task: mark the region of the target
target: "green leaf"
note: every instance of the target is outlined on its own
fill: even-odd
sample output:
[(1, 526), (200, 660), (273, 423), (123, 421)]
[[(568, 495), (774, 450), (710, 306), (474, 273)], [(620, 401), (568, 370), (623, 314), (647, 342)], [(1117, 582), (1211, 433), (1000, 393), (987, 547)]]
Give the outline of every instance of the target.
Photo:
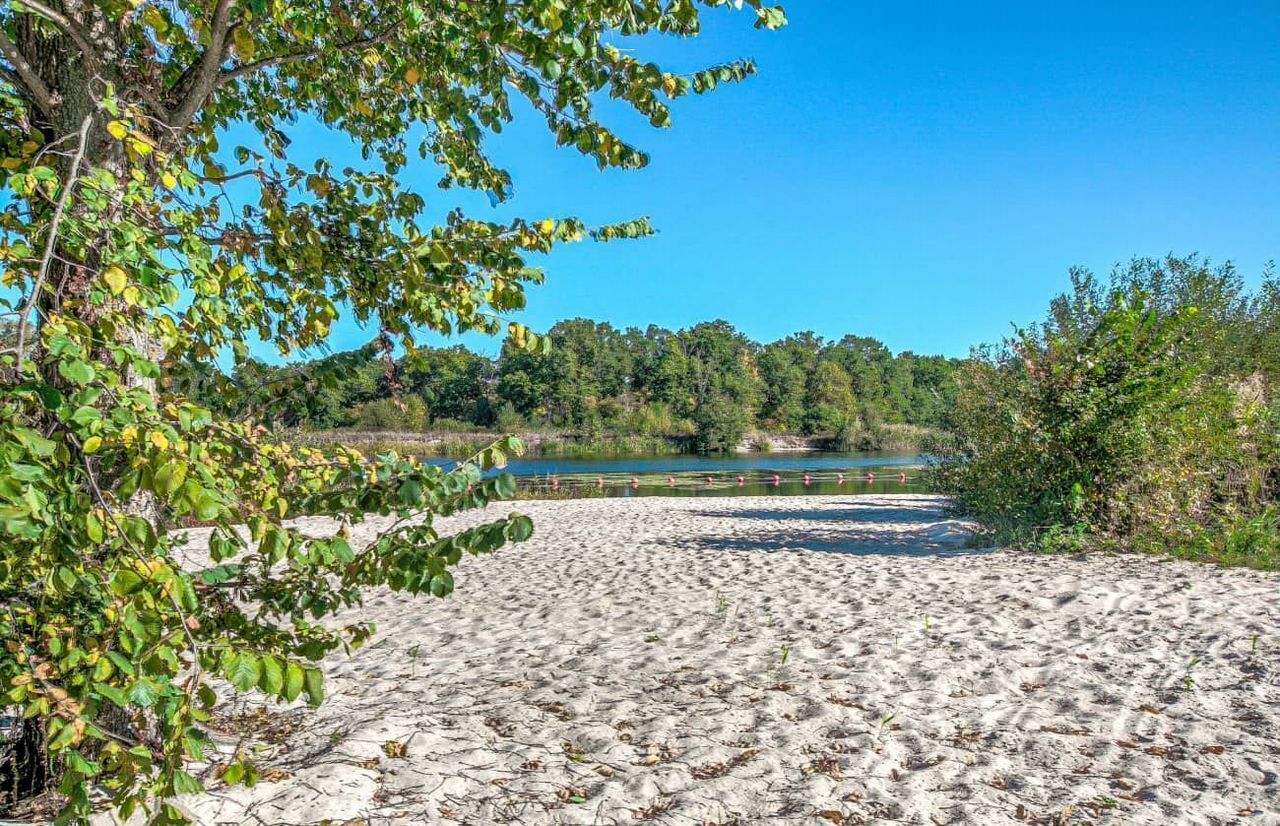
[(261, 676), (261, 671), (259, 661), (253, 654), (246, 652), (239, 652), (232, 655), (226, 667), (225, 675), (229, 682), (243, 692), (248, 692), (257, 684)]
[(195, 510), (196, 514), (199, 519), (206, 521), (211, 521), (217, 518), (222, 512), (222, 504), (215, 498), (207, 494), (198, 500)]
[(159, 698), (159, 686), (146, 677), (139, 677), (129, 688), (127, 694), (130, 702), (145, 708), (153, 706)]
[(137, 591), (144, 581), (141, 576), (130, 570), (117, 570), (112, 576), (110, 580), (110, 586), (113, 593), (122, 596), (127, 596)]
[(80, 386), (87, 385), (95, 376), (95, 371), (87, 362), (77, 360), (59, 362), (58, 371), (66, 380)]
[(355, 555), (346, 539), (340, 535), (336, 535), (331, 543), (331, 547), (336, 557), (342, 562), (347, 563), (354, 561)]
[(116, 668), (128, 675), (132, 675), (136, 673), (136, 669), (131, 661), (116, 651), (108, 651), (105, 656), (114, 664)]
[(130, 702), (125, 692), (114, 686), (100, 682), (93, 687), (94, 691), (120, 708), (125, 708), (129, 706)]
[(523, 515), (515, 514), (510, 517), (506, 531), (507, 538), (514, 542), (521, 542), (525, 541), (531, 537), (533, 532), (533, 523), (529, 518)]
[(304, 672), (305, 689), (308, 697), (308, 703), (313, 706), (319, 706), (323, 700), (323, 674), (319, 668), (306, 668)]
[(49, 440), (33, 429), (19, 426), (15, 427), (13, 431), (19, 442), (29, 451), (36, 456), (45, 457), (51, 456), (57, 446), (55, 442)]
[(173, 787), (176, 794), (196, 794), (204, 791), (204, 786), (197, 778), (182, 770), (176, 770), (173, 775)]
[(296, 700), (303, 690), (305, 682), (305, 672), (301, 666), (293, 662), (287, 662), (285, 670), (285, 677), (283, 689), (283, 696), (290, 702)]
[[(52, 734), (48, 742), (48, 747), (51, 752), (57, 752), (71, 745), (75, 738), (75, 729), (71, 724), (65, 723), (59, 718), (54, 718), (50, 724), (50, 730)], [(54, 725), (58, 723), (64, 723), (60, 726)]]
[(429, 591), (433, 596), (440, 597), (448, 596), (453, 590), (454, 584), (452, 576), (447, 570), (432, 577), (429, 587)]
[(410, 479), (403, 482), (398, 489), (399, 502), (406, 507), (413, 507), (419, 505), (422, 499), (422, 489), (420, 484), (414, 479)]
[(262, 655), (261, 660), (261, 675), (259, 686), (263, 692), (275, 696), (280, 695), (284, 685), (284, 667), (280, 660), (270, 655)]

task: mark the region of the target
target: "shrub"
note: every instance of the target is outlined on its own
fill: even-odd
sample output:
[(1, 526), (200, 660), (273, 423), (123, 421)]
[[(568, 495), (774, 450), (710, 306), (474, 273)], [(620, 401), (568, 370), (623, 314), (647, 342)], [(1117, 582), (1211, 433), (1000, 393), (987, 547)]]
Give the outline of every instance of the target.
[(426, 428), (428, 419), (427, 409), (421, 398), (415, 395), (407, 395), (399, 399), (385, 398), (367, 402), (357, 407), (355, 411), (355, 427), (360, 430), (379, 431), (420, 432)]
[(500, 432), (513, 433), (526, 428), (528, 424), (525, 418), (517, 412), (513, 404), (509, 401), (503, 403), (496, 413), (496, 427)]
[(750, 412), (728, 396), (715, 395), (709, 397), (699, 406), (694, 418), (696, 428), (695, 443), (699, 452), (729, 452), (735, 450), (750, 425)]
[[(1192, 269), (1184, 259), (1144, 263), (1117, 276), (1110, 292), (1102, 293), (1089, 275), (1074, 274), (1073, 292), (1056, 300), (1048, 321), (1018, 333), (998, 347), (979, 348), (959, 377), (957, 401), (951, 417), (952, 433), (934, 443), (934, 484), (1001, 541), (1059, 549), (1111, 544), (1127, 547), (1207, 548), (1236, 535), (1265, 533), (1270, 522), (1250, 521), (1275, 497), (1276, 419), (1263, 383), (1248, 372), (1252, 366), (1235, 351), (1222, 325), (1246, 329), (1231, 270)], [(1183, 280), (1163, 278), (1170, 271)], [(1206, 314), (1219, 320), (1206, 325)]]

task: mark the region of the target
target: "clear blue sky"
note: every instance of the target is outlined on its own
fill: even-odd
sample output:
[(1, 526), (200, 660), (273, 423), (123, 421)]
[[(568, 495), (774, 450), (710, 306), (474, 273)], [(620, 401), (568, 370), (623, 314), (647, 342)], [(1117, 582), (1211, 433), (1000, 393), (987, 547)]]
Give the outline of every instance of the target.
[[(661, 234), (635, 242), (565, 246), (543, 261), (548, 284), (532, 289), (522, 321), (539, 330), (564, 317), (586, 316), (623, 326), (655, 324), (674, 328), (722, 317), (762, 342), (807, 329), (832, 338), (848, 332), (877, 336), (895, 350), (964, 355), (971, 344), (1000, 338), (1010, 325), (1036, 320), (1075, 263), (1102, 271), (1134, 255), (1200, 252), (1220, 261), (1230, 257), (1255, 285), (1266, 260), (1280, 257), (1280, 6), (1275, 3), (1077, 3), (1044, 10), (1025, 3), (933, 4), (791, 0), (788, 27), (779, 33), (753, 31), (747, 14), (709, 13), (703, 38), (646, 43), (640, 51), (679, 71), (744, 55), (757, 59), (761, 73), (744, 84), (678, 102), (673, 129), (658, 133), (623, 111), (612, 118), (623, 134), (653, 152), (646, 171), (602, 173), (572, 150), (557, 150), (538, 120), (527, 116), (490, 145), (516, 178), (513, 204), (492, 210), (482, 198), (464, 201), (480, 217), (577, 215), (594, 224), (649, 214)], [(343, 324), (333, 342), (334, 350), (362, 344), (371, 334)], [(420, 192), (437, 199), (432, 170), (422, 166)], [(499, 343), (468, 337), (465, 343), (492, 354)]]

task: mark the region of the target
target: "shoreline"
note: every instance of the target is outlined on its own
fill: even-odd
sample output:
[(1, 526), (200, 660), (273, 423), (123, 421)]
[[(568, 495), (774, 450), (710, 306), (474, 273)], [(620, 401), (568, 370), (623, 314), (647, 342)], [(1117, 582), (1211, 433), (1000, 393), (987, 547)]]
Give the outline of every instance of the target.
[[(699, 455), (693, 450), (692, 436), (625, 434), (606, 434), (593, 441), (571, 432), (553, 431), (523, 431), (515, 434), (524, 442), (527, 450), (526, 458), (650, 457), (664, 455)], [(424, 431), (368, 430), (342, 428), (330, 430), (295, 430), (286, 440), (300, 443), (390, 446), (405, 452), (434, 448), (439, 451), (428, 458), (453, 459), (474, 453), (472, 448), (488, 444), (507, 434), (499, 431), (473, 430), (428, 430)], [(772, 454), (870, 453), (885, 452), (918, 452), (931, 431), (920, 429), (904, 441), (899, 439), (886, 448), (850, 450), (841, 450), (832, 434), (804, 435), (757, 432), (747, 433), (731, 452), (710, 455), (735, 456), (764, 456)]]

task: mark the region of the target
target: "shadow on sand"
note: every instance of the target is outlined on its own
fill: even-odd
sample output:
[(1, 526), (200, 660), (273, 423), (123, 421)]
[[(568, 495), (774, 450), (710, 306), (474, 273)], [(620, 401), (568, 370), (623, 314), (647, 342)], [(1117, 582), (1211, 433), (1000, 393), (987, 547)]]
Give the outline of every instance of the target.
[(933, 501), (916, 505), (858, 504), (808, 509), (792, 509), (765, 507), (699, 511), (700, 516), (744, 522), (749, 521), (781, 523), (775, 530), (749, 530), (721, 535), (706, 535), (688, 540), (688, 546), (706, 550), (761, 551), (803, 550), (854, 555), (936, 556), (965, 556), (991, 553), (994, 549), (969, 547), (971, 533), (964, 523), (950, 519)]

